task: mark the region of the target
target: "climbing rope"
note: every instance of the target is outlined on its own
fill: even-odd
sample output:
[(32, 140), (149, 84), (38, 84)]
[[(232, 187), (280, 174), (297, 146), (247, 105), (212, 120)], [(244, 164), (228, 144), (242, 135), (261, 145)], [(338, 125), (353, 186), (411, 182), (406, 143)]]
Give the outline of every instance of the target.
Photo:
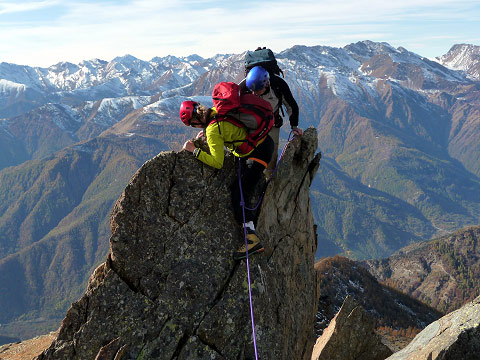
[(291, 130), (287, 141), (272, 173), (266, 183), (259, 201), (254, 208), (250, 208), (246, 207), (243, 194), (241, 176), (241, 161), (239, 161), (238, 174), (239, 183), (240, 199), (240, 204), (242, 208), (243, 220), (243, 225), (245, 242), (246, 256), (246, 261), (248, 284), (249, 296), (250, 310), (252, 329), (252, 334), (254, 346), (255, 354), (255, 359), (258, 360), (258, 356), (256, 340), (255, 326), (254, 321), (253, 306), (250, 275), (249, 266), (248, 243), (247, 234), (245, 223), (245, 209), (252, 211), (257, 209), (260, 205), (262, 201), (268, 184), (277, 170), (279, 163), (283, 156), (288, 145), (295, 137), (295, 136)]
[(239, 162), (239, 168), (238, 172), (239, 178), (240, 202), (241, 208), (242, 206), (243, 220), (244, 225), (243, 227), (244, 231), (246, 255), (246, 262), (248, 282), (249, 298), (250, 306), (250, 310), (252, 329), (252, 333), (254, 345), (255, 353), (255, 359), (258, 360), (255, 329), (253, 309), (252, 295), (251, 288), (251, 284), (249, 266), (248, 243), (247, 234), (245, 224), (245, 205), (242, 188), (241, 179), (241, 162)]

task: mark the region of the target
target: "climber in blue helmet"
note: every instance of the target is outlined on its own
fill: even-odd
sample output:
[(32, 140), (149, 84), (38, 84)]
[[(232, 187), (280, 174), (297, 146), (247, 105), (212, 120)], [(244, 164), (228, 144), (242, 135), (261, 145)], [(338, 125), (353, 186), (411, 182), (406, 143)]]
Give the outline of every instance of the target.
[(283, 118), (280, 113), (284, 114), (282, 107), (285, 106), (293, 134), (300, 137), (303, 133), (302, 129), (298, 128), (299, 114), (299, 108), (288, 85), (284, 79), (274, 73), (270, 73), (267, 69), (262, 66), (255, 66), (249, 70), (245, 78), (240, 84), (242, 91), (250, 92), (269, 102), (272, 106), (275, 118), (275, 126), (270, 130), (269, 135), (274, 142), (274, 149), (272, 157), (265, 171), (265, 175), (267, 179), (272, 176), (278, 160), (278, 152), (280, 132), (280, 128), (283, 123)]
[(268, 86), (270, 78), (269, 74), (267, 70), (260, 66), (254, 66), (248, 73), (246, 79), (246, 85), (248, 89), (254, 93), (260, 91)]

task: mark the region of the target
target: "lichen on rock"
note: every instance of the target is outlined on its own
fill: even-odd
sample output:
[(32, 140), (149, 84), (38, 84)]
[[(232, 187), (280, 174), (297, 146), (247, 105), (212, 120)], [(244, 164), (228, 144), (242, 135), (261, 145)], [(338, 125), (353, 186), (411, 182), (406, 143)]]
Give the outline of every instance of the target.
[[(230, 186), (237, 179), (233, 155), (227, 155), (223, 169), (216, 170), (203, 164), (186, 152), (165, 152), (146, 162), (132, 178), (112, 210), (110, 248), (106, 262), (95, 271), (82, 298), (73, 304), (62, 324), (58, 338), (37, 359), (94, 359), (99, 356), (115, 359), (241, 359), (254, 357), (248, 290), (246, 261), (235, 262), (231, 254), (244, 242), (243, 231), (234, 218), (231, 202)], [(288, 146), (275, 176), (268, 185), (256, 228), (266, 249), (264, 253), (249, 258), (258, 357), (268, 359), (310, 359), (314, 338), (313, 330), (318, 294), (314, 263), (316, 237), (310, 204), (309, 189), (320, 160), (317, 150), (317, 132), (308, 128), (302, 137), (295, 138)]]

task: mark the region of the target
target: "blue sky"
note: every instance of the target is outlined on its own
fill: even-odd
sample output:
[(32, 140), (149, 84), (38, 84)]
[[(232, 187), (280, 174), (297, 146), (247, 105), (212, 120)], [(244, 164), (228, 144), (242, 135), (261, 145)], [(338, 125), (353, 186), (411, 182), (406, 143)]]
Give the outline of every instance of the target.
[(445, 54), (456, 43), (466, 43), (480, 45), (480, 0), (398, 0), (391, 2), (383, 0), (362, 1), (352, 0), (266, 0), (262, 1), (172, 0), (118, 0), (114, 1), (90, 0), (42, 0), (38, 1), (0, 0), (0, 61), (25, 65), (46, 67), (64, 61), (76, 63), (95, 58), (109, 61), (118, 56), (129, 54), (144, 60), (167, 55), (184, 56), (196, 53), (204, 57), (227, 53), (241, 53), (246, 50), (252, 50), (259, 46), (268, 46), (276, 53), (296, 45), (321, 45), (339, 47), (362, 40), (369, 40), (388, 43), (395, 47), (401, 46), (420, 55), (431, 58)]

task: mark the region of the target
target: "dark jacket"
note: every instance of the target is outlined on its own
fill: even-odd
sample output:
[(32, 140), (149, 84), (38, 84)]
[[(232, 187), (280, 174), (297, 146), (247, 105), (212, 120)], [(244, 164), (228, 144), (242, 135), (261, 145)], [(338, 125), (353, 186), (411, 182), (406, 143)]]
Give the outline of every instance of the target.
[[(281, 105), (285, 105), (289, 119), (290, 124), (292, 128), (298, 126), (299, 118), (299, 108), (297, 103), (293, 96), (289, 87), (285, 80), (281, 76), (275, 75), (270, 77), (270, 85), (265, 93), (260, 96), (263, 99), (268, 101), (272, 106), (276, 119), (275, 126), (280, 127), (282, 123), (278, 123), (277, 117), (280, 117), (280, 109)], [(243, 92), (249, 92), (249, 91), (246, 85), (246, 81), (245, 79), (239, 84)]]

